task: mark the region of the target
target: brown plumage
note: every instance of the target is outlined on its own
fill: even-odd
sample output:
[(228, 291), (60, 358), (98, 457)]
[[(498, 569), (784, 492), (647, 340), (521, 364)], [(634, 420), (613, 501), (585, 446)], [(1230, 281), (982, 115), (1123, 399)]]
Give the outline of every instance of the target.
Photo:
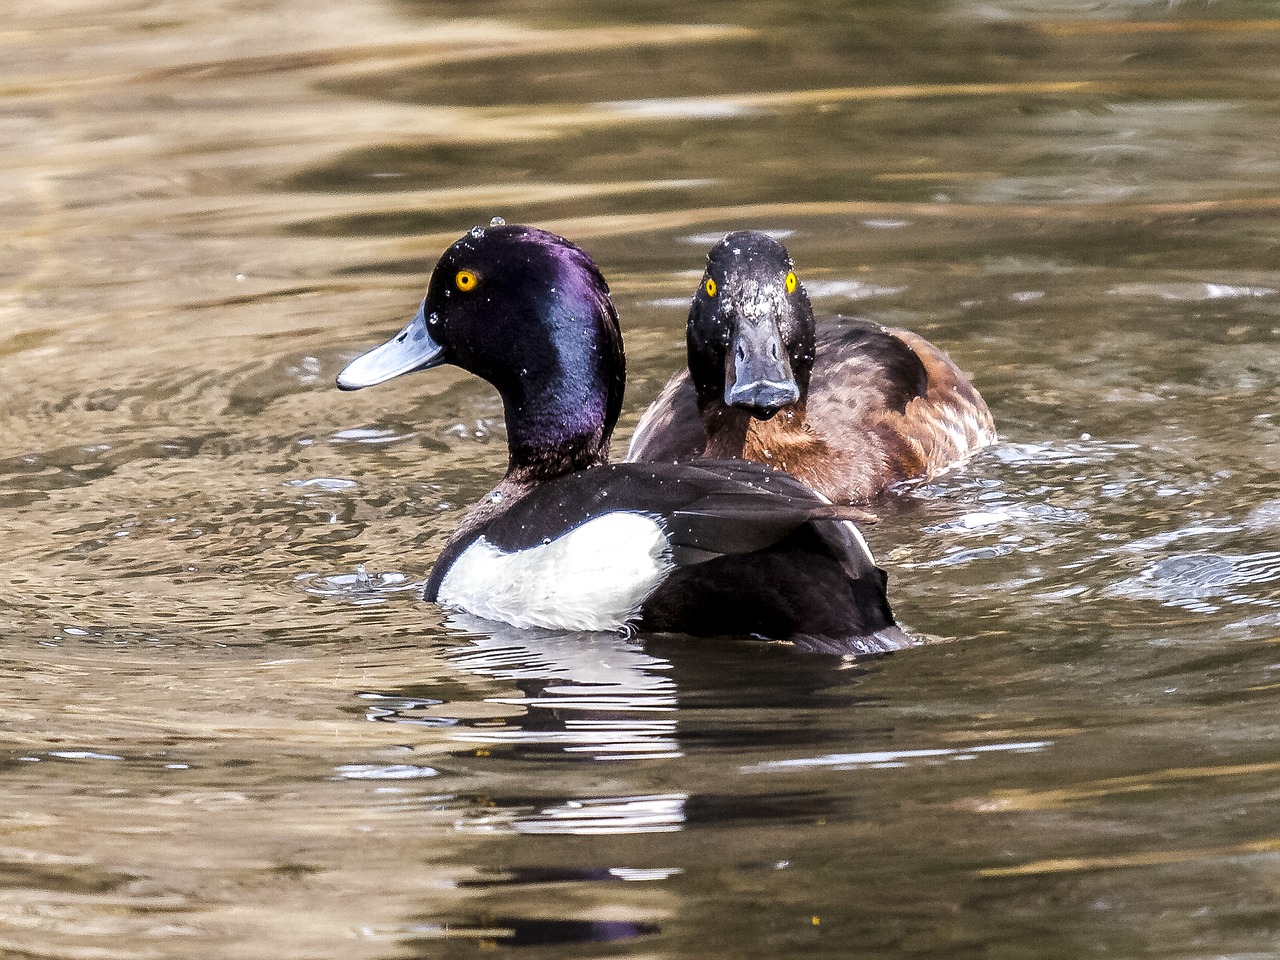
[[(996, 438), (990, 411), (966, 375), (940, 349), (914, 333), (860, 321), (834, 321), (817, 328), (806, 296), (784, 247), (760, 233), (729, 234), (709, 255), (707, 272), (691, 307), (688, 332), (690, 369), (676, 374), (641, 419), (627, 454), (628, 460), (659, 461), (736, 457), (760, 461), (785, 470), (837, 503), (864, 503), (898, 482), (930, 478)], [(753, 327), (755, 331), (740, 337), (739, 330)]]

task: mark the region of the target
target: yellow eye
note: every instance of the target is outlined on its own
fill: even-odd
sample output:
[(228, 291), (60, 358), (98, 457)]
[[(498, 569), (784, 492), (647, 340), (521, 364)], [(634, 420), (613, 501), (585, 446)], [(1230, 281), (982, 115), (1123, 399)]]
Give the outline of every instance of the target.
[(478, 285), (479, 279), (477, 275), (473, 272), (468, 270), (459, 270), (455, 276), (455, 285), (460, 291), (467, 292), (472, 290)]
[(704, 284), (704, 290), (709, 297), (715, 297), (717, 290), (717, 285), (714, 279), (708, 277)]
[(788, 294), (795, 292), (798, 283), (796, 275), (793, 270), (786, 275), (785, 282), (785, 289)]

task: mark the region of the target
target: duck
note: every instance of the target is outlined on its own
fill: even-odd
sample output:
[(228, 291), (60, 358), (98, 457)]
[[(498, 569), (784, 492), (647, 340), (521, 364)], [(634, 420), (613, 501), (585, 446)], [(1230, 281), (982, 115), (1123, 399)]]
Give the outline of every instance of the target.
[(602, 272), (584, 250), (554, 233), (496, 219), (487, 227), (476, 226), (447, 248), (437, 262), (414, 318), (390, 340), (354, 358), (336, 378), (340, 390), (355, 390), (450, 363), (487, 381), (501, 398), (507, 433), (507, 469), (497, 485), (469, 509), (443, 547), (425, 584), (424, 599), (451, 610), (522, 628), (681, 634), (691, 637), (736, 636), (791, 643), (802, 650), (856, 656), (888, 653), (916, 643), (896, 622), (886, 592), (887, 579), (858, 528), (841, 510), (794, 478), (761, 463), (714, 458), (692, 463), (612, 463), (609, 444), (622, 407), (626, 366), (619, 318)]
[(991, 412), (970, 379), (943, 350), (911, 331), (848, 318), (817, 321), (790, 254), (781, 242), (760, 231), (731, 232), (712, 247), (686, 322), (688, 368), (675, 374), (641, 417), (625, 455), (627, 461), (684, 461), (700, 458), (742, 458), (774, 465), (838, 504), (867, 504), (894, 488), (932, 478), (997, 439)]

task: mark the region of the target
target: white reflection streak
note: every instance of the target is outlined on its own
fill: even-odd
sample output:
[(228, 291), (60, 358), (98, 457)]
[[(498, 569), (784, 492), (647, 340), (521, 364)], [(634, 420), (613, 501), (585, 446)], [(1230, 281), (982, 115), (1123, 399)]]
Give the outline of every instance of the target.
[[(478, 833), (508, 833), (542, 835), (617, 835), (681, 831), (685, 820), (684, 807), (689, 795), (682, 793), (669, 794), (610, 798), (571, 799), (533, 813), (521, 814), (515, 811), (504, 811), (481, 817), (456, 821), (455, 828), (461, 832)], [(652, 879), (637, 875), (622, 878), (627, 879)]]
[[(670, 662), (646, 654), (636, 641), (618, 634), (563, 633), (547, 631), (511, 631), (491, 623), (478, 623), (470, 618), (454, 617), (449, 625), (488, 631), (471, 637), (469, 646), (452, 651), (452, 662), (469, 672), (515, 682), (530, 688), (524, 696), (486, 697), (486, 702), (553, 712), (559, 718), (552, 729), (527, 727), (514, 718), (505, 727), (456, 729), (450, 738), (471, 743), (558, 746), (567, 753), (586, 754), (605, 761), (680, 757), (675, 714), (678, 704), (674, 679), (664, 674)], [(652, 714), (671, 714), (661, 720)]]
[[(605, 694), (597, 695), (571, 695), (548, 697), (485, 697), (486, 702), (520, 706), (534, 706), (583, 710), (642, 712), (669, 712), (676, 709), (679, 700), (674, 696), (647, 695), (643, 697)], [(548, 688), (548, 693), (555, 690), (571, 688)]]
[(672, 118), (695, 119), (719, 119), (745, 116), (759, 111), (751, 106), (728, 99), (692, 97), (688, 98), (657, 98), (607, 102), (599, 105), (605, 110), (613, 114), (632, 119), (663, 119)]
[(631, 868), (618, 867), (609, 869), (609, 874), (625, 881), (647, 881), (664, 880), (684, 873), (683, 869), (678, 867), (664, 868)]
[(512, 825), (516, 833), (531, 834), (604, 835), (680, 831), (685, 820), (684, 809), (688, 794), (670, 794), (633, 797), (570, 800), (558, 806), (547, 808), (534, 816), (516, 819)]
[(561, 730), (542, 730), (533, 732), (518, 728), (469, 731), (455, 734), (452, 739), (491, 745), (533, 743), (559, 746), (567, 753), (582, 753), (595, 755), (602, 760), (657, 759), (683, 756), (675, 737), (677, 729), (675, 720), (642, 721), (626, 719), (593, 721), (568, 719)]
[(1117, 285), (1106, 292), (1111, 295), (1138, 297), (1153, 297), (1165, 300), (1191, 302), (1226, 299), (1259, 299), (1273, 296), (1280, 291), (1270, 287), (1211, 282), (1138, 283)]
[(983, 745), (963, 748), (944, 748), (829, 754), (817, 757), (766, 762), (741, 768), (743, 773), (756, 773), (807, 768), (829, 768), (839, 770), (864, 769), (907, 766), (911, 760), (967, 760), (984, 753), (1007, 752), (1026, 753), (1039, 751), (1054, 745), (1052, 740)]

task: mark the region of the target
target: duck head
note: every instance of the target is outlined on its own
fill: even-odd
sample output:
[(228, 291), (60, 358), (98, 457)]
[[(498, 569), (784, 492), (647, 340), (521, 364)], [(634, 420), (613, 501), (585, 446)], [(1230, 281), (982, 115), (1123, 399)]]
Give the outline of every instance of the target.
[(380, 383), (399, 375), (450, 363), (491, 382), (503, 399), (511, 461), (508, 469), (549, 476), (605, 462), (610, 437), (621, 406), (625, 376), (625, 362), (617, 314), (602, 274), (588, 255), (569, 241), (540, 229), (497, 222), (489, 227), (476, 227), (449, 247), (438, 261), (415, 317), (395, 337), (352, 361), (336, 378), (340, 389), (352, 390)]
[(722, 404), (744, 410), (764, 421), (805, 396), (814, 355), (814, 322), (811, 306), (786, 248), (759, 231), (731, 232), (709, 251), (706, 270), (691, 305), (687, 328), (688, 362), (703, 410)]

